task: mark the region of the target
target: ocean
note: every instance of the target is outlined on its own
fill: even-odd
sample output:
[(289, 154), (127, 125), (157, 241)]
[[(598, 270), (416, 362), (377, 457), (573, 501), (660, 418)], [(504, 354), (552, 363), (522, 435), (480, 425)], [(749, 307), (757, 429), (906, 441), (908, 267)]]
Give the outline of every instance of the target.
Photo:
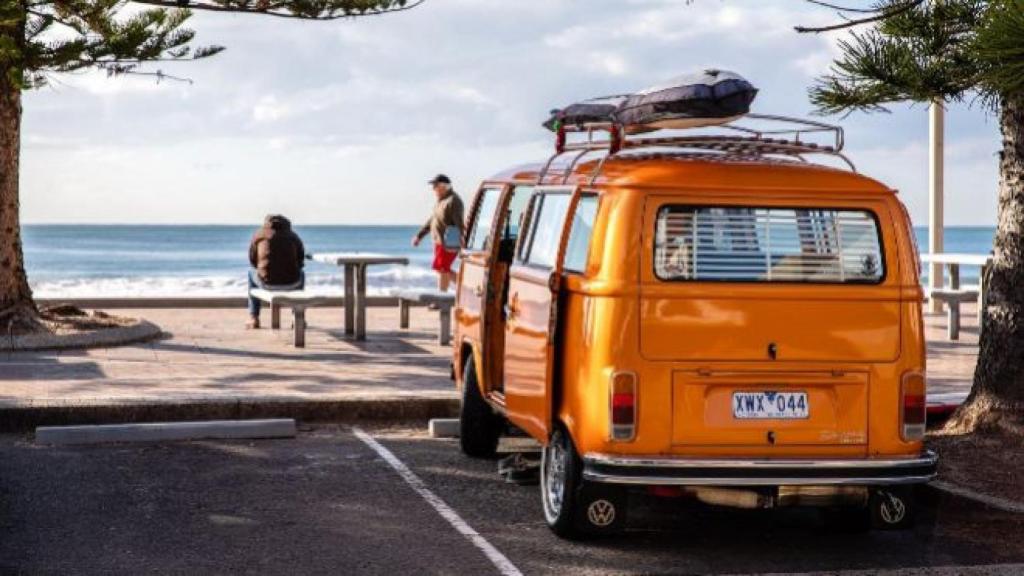
[[(236, 296), (245, 295), (249, 242), (256, 226), (200, 225), (26, 225), (23, 231), (26, 266), (33, 292), (37, 297)], [(404, 289), (429, 289), (437, 284), (431, 268), (432, 252), (428, 238), (416, 249), (409, 244), (417, 226), (298, 226), (294, 229), (302, 237), (307, 253), (345, 251), (378, 252), (408, 257), (410, 266), (371, 266), (368, 270), (368, 293), (375, 295), (388, 295)], [(307, 286), (330, 293), (343, 293), (342, 274), (339, 268), (314, 262), (306, 262)]]
[[(33, 291), (37, 297), (56, 298), (89, 297), (238, 296), (245, 294), (248, 242), (255, 228), (251, 226), (176, 225), (172, 226), (134, 225), (26, 225), (23, 230), (26, 264)], [(435, 277), (430, 268), (432, 254), (428, 239), (417, 249), (409, 244), (417, 226), (324, 226), (296, 226), (308, 252), (362, 251), (400, 255), (409, 258), (410, 266), (371, 266), (368, 273), (368, 292), (374, 295), (390, 295), (402, 290), (429, 290), (435, 285)], [(989, 253), (992, 243), (994, 227), (948, 227), (945, 240), (947, 252)], [(307, 285), (327, 292), (342, 293), (342, 273), (335, 267), (307, 262)], [(915, 228), (921, 251), (927, 251), (927, 228)], [(977, 269), (965, 268), (962, 273), (965, 282), (976, 283)]]

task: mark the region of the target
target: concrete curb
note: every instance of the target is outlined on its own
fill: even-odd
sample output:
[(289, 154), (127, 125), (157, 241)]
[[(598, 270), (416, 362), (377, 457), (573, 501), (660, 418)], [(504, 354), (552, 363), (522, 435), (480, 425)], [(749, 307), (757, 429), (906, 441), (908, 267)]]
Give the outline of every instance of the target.
[(35, 433), (35, 441), (40, 444), (59, 445), (73, 445), (107, 443), (175, 441), (209, 439), (252, 439), (293, 438), (296, 434), (296, 425), (294, 419), (262, 419), (264, 420), (214, 421), (197, 421), (185, 422), (76, 426), (38, 427)]
[(161, 336), (162, 332), (159, 326), (145, 320), (141, 320), (134, 324), (123, 327), (103, 329), (59, 336), (54, 336), (50, 334), (30, 334), (0, 339), (0, 351), (12, 352), (19, 351), (32, 351), (74, 349), (118, 346), (147, 341)]
[(457, 418), (433, 418), (428, 423), (428, 432), (432, 438), (460, 438), (460, 420)]
[(458, 415), (459, 401), (455, 398), (384, 397), (311, 401), (276, 400), (198, 401), (63, 405), (17, 406), (0, 408), (0, 432), (26, 432), (41, 426), (54, 426), (207, 420), (233, 420), (291, 418), (301, 422), (339, 422), (343, 423), (425, 421), (434, 418), (450, 418)]

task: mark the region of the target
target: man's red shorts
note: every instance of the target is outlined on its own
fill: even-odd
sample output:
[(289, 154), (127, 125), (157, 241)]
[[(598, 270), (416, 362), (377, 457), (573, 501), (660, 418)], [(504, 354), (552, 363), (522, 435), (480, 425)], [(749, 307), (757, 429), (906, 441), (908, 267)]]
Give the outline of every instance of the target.
[(444, 273), (447, 272), (452, 272), (452, 265), (458, 255), (458, 251), (447, 251), (442, 244), (434, 244), (434, 257), (432, 267), (435, 271)]

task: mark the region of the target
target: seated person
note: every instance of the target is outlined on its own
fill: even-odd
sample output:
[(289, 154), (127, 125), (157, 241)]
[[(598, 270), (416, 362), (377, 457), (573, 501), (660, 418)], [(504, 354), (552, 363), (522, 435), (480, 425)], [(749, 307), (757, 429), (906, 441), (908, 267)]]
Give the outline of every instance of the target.
[[(282, 215), (268, 215), (262, 227), (253, 234), (249, 249), (249, 260), (252, 267), (249, 272), (249, 288), (261, 288), (269, 290), (300, 290), (304, 288), (304, 275), (303, 268), (305, 259), (304, 246), (298, 235), (292, 230), (290, 221)], [(247, 328), (259, 328), (260, 301), (250, 295), (247, 301), (250, 319)]]

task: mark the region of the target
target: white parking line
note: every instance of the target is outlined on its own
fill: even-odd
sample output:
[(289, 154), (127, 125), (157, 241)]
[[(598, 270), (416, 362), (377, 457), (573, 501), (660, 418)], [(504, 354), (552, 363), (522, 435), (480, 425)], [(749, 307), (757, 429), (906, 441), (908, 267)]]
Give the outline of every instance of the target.
[(1002, 498), (979, 493), (964, 487), (947, 482), (938, 480), (934, 480), (929, 483), (929, 486), (954, 495), (979, 502), (993, 508), (1012, 513), (1024, 513), (1024, 504)]
[(522, 572), (504, 555), (466, 522), (449, 506), (427, 487), (425, 483), (389, 450), (360, 428), (354, 426), (353, 431), (355, 436), (372, 449), (401, 476), (403, 480), (460, 533), (464, 536), (486, 556), (496, 567), (503, 576), (522, 576)]
[(955, 566), (910, 568), (831, 571), (827, 572), (773, 573), (760, 573), (760, 576), (1019, 576), (1024, 570), (1024, 564), (1003, 564), (1001, 565)]

